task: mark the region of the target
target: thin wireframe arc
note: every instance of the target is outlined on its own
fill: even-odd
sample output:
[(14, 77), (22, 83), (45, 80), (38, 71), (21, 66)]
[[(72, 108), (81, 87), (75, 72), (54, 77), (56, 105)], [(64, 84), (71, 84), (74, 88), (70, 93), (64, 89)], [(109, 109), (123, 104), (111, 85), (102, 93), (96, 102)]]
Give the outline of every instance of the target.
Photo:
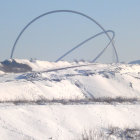
[[(57, 62), (61, 60), (66, 56), (72, 52), (77, 49), (84, 44), (93, 39), (96, 38), (96, 37), (101, 35), (107, 33), (111, 32), (113, 35), (111, 39), (105, 48), (103, 49), (101, 54), (104, 52), (111, 43), (113, 40), (115, 36), (115, 35), (114, 31), (110, 30), (106, 30), (108, 31), (97, 33), (99, 34), (96, 34), (85, 40), (74, 47), (65, 53), (55, 61)], [(97, 59), (96, 58), (96, 57), (92, 60), (92, 62), (95, 62), (97, 60)], [(100, 55), (99, 54), (100, 54), (100, 53), (96, 56), (99, 56), (98, 55), (100, 56), (98, 58), (102, 55)], [(96, 59), (96, 60), (95, 61), (93, 61), (95, 59)]]
[[(16, 45), (21, 36), (28, 27), (34, 22), (40, 18), (50, 14), (57, 13), (62, 13), (60, 12), (67, 13), (72, 13), (80, 15), (84, 17), (85, 17), (93, 22), (97, 25), (99, 26), (97, 27), (100, 27), (106, 35), (111, 42), (111, 38), (104, 28), (95, 20), (89, 16), (87, 16), (87, 15), (80, 12), (75, 11), (71, 10), (55, 10), (53, 11), (47, 12), (43, 14), (42, 14), (39, 16), (30, 21), (21, 31), (16, 39), (12, 48), (12, 49), (11, 53), (10, 58), (13, 59), (14, 52), (16, 47)], [(119, 62), (118, 55), (114, 44), (112, 40), (111, 44), (112, 43), (113, 48), (115, 52), (116, 60), (116, 62)]]
[(115, 37), (115, 32), (110, 30), (111, 31), (108, 31), (113, 33), (112, 39), (101, 52), (90, 62), (93, 62), (94, 63), (105, 51), (114, 39)]

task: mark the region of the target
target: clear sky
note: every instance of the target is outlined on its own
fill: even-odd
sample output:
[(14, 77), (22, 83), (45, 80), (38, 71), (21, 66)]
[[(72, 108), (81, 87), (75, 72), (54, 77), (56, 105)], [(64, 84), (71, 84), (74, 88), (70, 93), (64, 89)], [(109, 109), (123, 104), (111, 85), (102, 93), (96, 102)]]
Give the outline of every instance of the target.
[[(15, 40), (17, 36), (23, 27), (30, 21), (37, 16), (41, 15), (43, 13), (54, 10), (66, 9), (78, 11), (86, 14), (90, 16), (99, 22), (106, 30), (110, 29), (115, 31), (115, 45), (118, 52), (119, 57), (120, 61), (126, 61), (126, 62), (140, 59), (140, 0), (21, 0), (0, 0), (0, 61), (9, 58), (12, 47)], [(65, 52), (79, 43), (91, 36), (101, 31), (102, 30), (90, 21), (82, 17), (76, 15), (72, 15), (67, 13), (59, 14), (50, 15), (41, 19), (34, 23), (26, 30), (16, 46), (16, 50), (14, 56), (16, 58), (37, 58), (37, 59), (54, 61)], [(81, 48), (76, 51), (65, 58), (65, 60), (76, 59), (83, 59), (92, 60), (104, 47), (109, 41), (105, 35), (103, 35), (86, 44)], [(111, 45), (101, 59), (102, 60), (108, 60), (113, 58)]]

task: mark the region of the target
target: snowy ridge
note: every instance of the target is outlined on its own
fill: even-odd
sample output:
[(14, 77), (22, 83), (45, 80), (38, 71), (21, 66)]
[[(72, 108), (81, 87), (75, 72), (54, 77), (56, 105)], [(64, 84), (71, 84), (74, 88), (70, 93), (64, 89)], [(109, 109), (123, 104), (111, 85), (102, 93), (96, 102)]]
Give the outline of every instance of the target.
[(81, 62), (80, 64), (65, 62), (60, 62), (56, 63), (52, 62), (43, 62), (39, 61), (35, 62), (30, 62), (27, 60), (15, 60), (21, 63), (26, 64), (31, 67), (34, 72), (20, 73), (16, 74), (12, 73), (2, 73), (0, 76), (0, 101), (19, 100), (32, 100), (30, 101), (37, 100), (44, 98), (49, 100), (58, 99), (81, 99), (90, 98), (109, 97), (113, 98), (117, 97), (136, 98), (140, 98), (140, 87), (139, 89), (140, 81), (140, 65), (116, 64), (94, 64), (85, 62)]

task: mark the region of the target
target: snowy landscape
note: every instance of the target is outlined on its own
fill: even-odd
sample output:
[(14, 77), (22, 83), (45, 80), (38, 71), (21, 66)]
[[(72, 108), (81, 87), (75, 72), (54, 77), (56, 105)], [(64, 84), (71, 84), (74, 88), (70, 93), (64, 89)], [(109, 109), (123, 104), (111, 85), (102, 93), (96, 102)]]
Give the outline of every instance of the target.
[(129, 0), (124, 1), (120, 0), (114, 1), (98, 0), (78, 1), (72, 0), (68, 1), (64, 0), (58, 1), (41, 0), (37, 1), (33, 0), (27, 0), (21, 1), (17, 0), (11, 1), (3, 1), (0, 1), (0, 58), (0, 140), (140, 140), (140, 47), (140, 0), (135, 1)]
[(13, 140), (17, 139), (24, 140), (70, 140), (107, 139), (114, 140), (125, 139), (129, 140), (133, 139), (140, 140), (140, 86), (140, 64), (123, 64), (119, 63), (107, 64), (84, 62), (83, 61), (75, 62), (60, 61), (56, 63), (52, 62), (35, 60), (12, 59), (14, 60), (7, 60), (0, 63), (0, 139), (7, 140)]

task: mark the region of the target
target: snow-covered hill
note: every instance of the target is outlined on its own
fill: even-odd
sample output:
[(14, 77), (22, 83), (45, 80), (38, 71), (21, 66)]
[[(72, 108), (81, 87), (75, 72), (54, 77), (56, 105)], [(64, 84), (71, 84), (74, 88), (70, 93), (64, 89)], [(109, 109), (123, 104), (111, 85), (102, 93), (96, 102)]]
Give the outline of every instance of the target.
[(129, 62), (129, 64), (140, 64), (140, 60), (137, 60)]
[(41, 140), (45, 139), (62, 140), (68, 140), (80, 138), (81, 133), (85, 130), (106, 128), (110, 126), (122, 128), (127, 127), (140, 127), (140, 120), (139, 122), (140, 114), (140, 65), (128, 64), (103, 64), (84, 62), (65, 62), (61, 61), (56, 63), (55, 62), (39, 61), (38, 60), (34, 61), (22, 60), (17, 59), (15, 60), (9, 60), (5, 61), (0, 64), (0, 137), (5, 140), (14, 139), (26, 140), (30, 139)]

